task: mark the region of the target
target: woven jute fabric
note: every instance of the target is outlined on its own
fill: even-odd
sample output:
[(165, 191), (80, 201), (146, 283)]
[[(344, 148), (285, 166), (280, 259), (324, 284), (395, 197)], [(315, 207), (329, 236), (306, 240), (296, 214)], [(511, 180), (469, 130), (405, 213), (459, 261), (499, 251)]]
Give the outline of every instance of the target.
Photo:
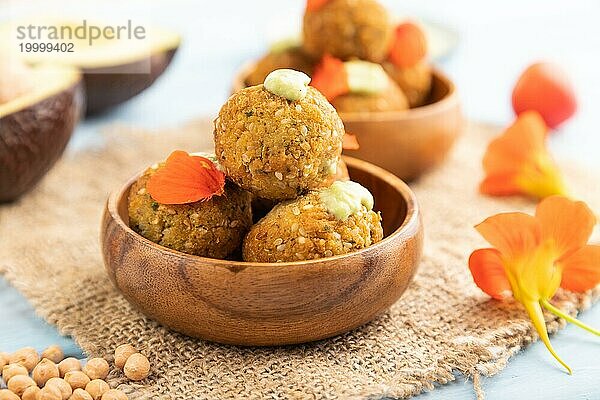
[[(145, 132), (121, 126), (111, 127), (97, 137), (102, 146), (68, 154), (51, 172), (37, 189), (15, 204), (0, 206), (0, 267), (5, 277), (31, 301), (39, 314), (65, 334), (71, 335), (88, 355), (111, 358), (115, 346), (131, 342), (147, 355), (152, 365), (151, 377), (139, 383), (130, 383), (115, 369), (109, 376), (110, 384), (124, 389), (132, 398), (223, 399), (237, 398), (268, 399), (406, 398), (455, 379), (457, 374), (463, 374), (476, 383), (474, 394), (481, 398), (480, 376), (490, 376), (501, 370), (511, 355), (537, 338), (520, 304), (492, 301), (475, 286), (467, 268), (468, 257), (473, 250), (486, 245), (472, 227), (487, 217), (498, 212), (518, 210), (533, 212), (535, 205), (532, 201), (516, 198), (492, 198), (478, 195), (477, 188), (481, 175), (480, 164), (485, 144), (496, 132), (493, 128), (471, 124), (444, 166), (412, 184), (423, 211), (426, 237), (423, 259), (413, 283), (391, 310), (365, 326), (343, 335), (311, 344), (271, 348), (246, 348), (209, 343), (172, 332), (141, 315), (112, 286), (104, 270), (98, 240), (101, 215), (107, 195), (140, 169), (166, 157), (173, 149), (196, 151), (212, 148), (210, 121), (199, 121), (180, 128), (156, 132)], [(595, 209), (600, 209), (599, 178), (582, 169), (566, 168), (570, 186)], [(591, 304), (595, 294), (577, 295), (559, 292), (554, 301), (572, 315)], [(548, 314), (547, 320), (550, 331), (555, 332), (564, 324)], [(554, 359), (548, 357), (539, 368), (554, 368)]]

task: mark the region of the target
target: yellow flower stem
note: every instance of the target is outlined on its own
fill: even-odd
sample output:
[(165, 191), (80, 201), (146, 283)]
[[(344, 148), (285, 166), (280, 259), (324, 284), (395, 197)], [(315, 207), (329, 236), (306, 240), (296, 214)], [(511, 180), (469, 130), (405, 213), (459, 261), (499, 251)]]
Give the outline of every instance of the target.
[(542, 299), (540, 302), (542, 306), (548, 310), (559, 317), (564, 319), (569, 322), (595, 335), (600, 336), (600, 331), (589, 326), (570, 316), (551, 304), (548, 300)]
[(572, 370), (558, 355), (553, 348), (550, 342), (547, 331), (541, 304), (536, 301), (525, 301), (521, 304), (523, 304), (530, 317), (531, 320), (540, 338), (545, 345), (549, 351), (560, 364), (567, 369), (568, 373), (572, 375)]

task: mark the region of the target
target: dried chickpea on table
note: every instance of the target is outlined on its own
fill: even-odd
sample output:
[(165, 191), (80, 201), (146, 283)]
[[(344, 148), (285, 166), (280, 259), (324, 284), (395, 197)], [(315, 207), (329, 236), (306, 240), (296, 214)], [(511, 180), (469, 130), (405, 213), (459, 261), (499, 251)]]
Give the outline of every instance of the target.
[[(65, 358), (62, 349), (57, 346), (50, 346), (40, 354), (32, 347), (23, 348), (11, 353), (0, 352), (0, 368), (2, 372), (2, 381), (0, 387), (0, 400), (128, 400), (127, 394), (117, 388), (111, 388), (105, 380), (111, 369), (109, 362), (103, 358), (90, 358), (83, 364), (73, 357)], [(120, 369), (127, 378), (133, 381), (139, 381), (145, 379), (150, 374), (151, 366), (149, 360), (141, 354), (130, 344), (123, 344), (116, 348), (114, 354), (114, 362), (116, 369)]]

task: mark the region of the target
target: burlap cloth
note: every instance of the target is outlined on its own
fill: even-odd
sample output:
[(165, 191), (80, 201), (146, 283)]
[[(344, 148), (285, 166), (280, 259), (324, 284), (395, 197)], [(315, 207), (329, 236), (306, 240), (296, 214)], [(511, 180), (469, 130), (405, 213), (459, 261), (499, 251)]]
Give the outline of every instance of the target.
[[(485, 244), (471, 226), (499, 211), (519, 210), (532, 211), (535, 203), (521, 199), (495, 199), (477, 195), (477, 183), (481, 177), (480, 163), (484, 146), (494, 132), (488, 127), (472, 125), (444, 166), (413, 185), (423, 210), (426, 229), (426, 241), (423, 260), (416, 278), (402, 298), (385, 314), (371, 323), (345, 335), (311, 344), (274, 348), (240, 348), (209, 343), (172, 332), (145, 318), (128, 304), (111, 285), (104, 270), (98, 242), (100, 216), (108, 193), (140, 169), (163, 158), (176, 148), (198, 151), (211, 147), (211, 129), (207, 120), (180, 128), (153, 134), (117, 126), (104, 131), (105, 145), (97, 150), (68, 154), (37, 189), (16, 204), (0, 206), (0, 267), (6, 278), (32, 302), (39, 314), (65, 334), (71, 335), (88, 355), (109, 357), (117, 345), (129, 342), (142, 349), (152, 362), (152, 375), (142, 383), (129, 383), (116, 371), (111, 372), (110, 381), (130, 393), (132, 398), (224, 399), (229, 398), (378, 398), (384, 396), (406, 398), (454, 379), (456, 374), (463, 374), (475, 381), (475, 392), (482, 397), (478, 382), (480, 375), (493, 375), (502, 369), (511, 355), (537, 338), (520, 305), (492, 301), (474, 285), (467, 267), (467, 259), (472, 250)], [(583, 170), (568, 171), (569, 181), (595, 209), (600, 209), (599, 178)], [(556, 299), (562, 308), (572, 313), (589, 305), (593, 295), (580, 296), (560, 292)], [(548, 328), (554, 332), (563, 325), (548, 314)], [(554, 360), (549, 356), (539, 368), (556, 368)]]

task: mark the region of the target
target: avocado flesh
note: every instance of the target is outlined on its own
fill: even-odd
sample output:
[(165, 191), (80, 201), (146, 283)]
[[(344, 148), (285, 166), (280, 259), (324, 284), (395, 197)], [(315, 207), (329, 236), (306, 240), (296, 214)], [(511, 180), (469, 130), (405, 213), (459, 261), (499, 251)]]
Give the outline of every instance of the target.
[[(82, 71), (86, 93), (86, 114), (96, 114), (132, 98), (153, 84), (158, 77), (164, 72), (172, 60), (180, 44), (180, 36), (172, 32), (156, 28), (147, 28), (145, 40), (118, 40), (98, 39), (91, 46), (86, 40), (76, 39), (62, 41), (66, 43), (74, 43), (74, 53), (56, 52), (41, 52), (19, 53), (23, 60), (29, 64), (48, 63), (65, 65), (75, 67)], [(81, 22), (63, 21), (49, 18), (37, 19), (10, 23), (0, 28), (0, 43), (6, 44), (15, 31), (17, 26), (77, 26)], [(107, 24), (90, 22), (89, 25), (102, 27)]]
[(83, 104), (83, 95), (80, 72), (76, 69), (60, 66), (39, 65), (31, 69), (30, 74), (33, 89), (15, 98), (0, 105), (0, 202), (13, 201), (32, 188), (56, 162), (65, 148), (80, 117)]

